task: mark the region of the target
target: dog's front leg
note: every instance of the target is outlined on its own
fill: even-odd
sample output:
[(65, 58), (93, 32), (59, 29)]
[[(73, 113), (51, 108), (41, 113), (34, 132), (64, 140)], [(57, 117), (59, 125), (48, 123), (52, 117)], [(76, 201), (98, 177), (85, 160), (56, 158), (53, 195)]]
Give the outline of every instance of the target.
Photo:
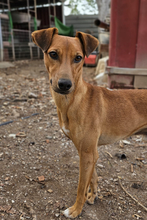
[(90, 183), (92, 175), (94, 170), (95, 164), (98, 158), (98, 153), (96, 147), (95, 148), (94, 152), (92, 149), (90, 152), (86, 152), (82, 150), (81, 151), (79, 154), (80, 156), (80, 173), (78, 189), (77, 196), (75, 204), (71, 207), (65, 210), (63, 214), (67, 217), (72, 218), (74, 218), (78, 216), (81, 212), (84, 204), (87, 198), (87, 193), (88, 187)]

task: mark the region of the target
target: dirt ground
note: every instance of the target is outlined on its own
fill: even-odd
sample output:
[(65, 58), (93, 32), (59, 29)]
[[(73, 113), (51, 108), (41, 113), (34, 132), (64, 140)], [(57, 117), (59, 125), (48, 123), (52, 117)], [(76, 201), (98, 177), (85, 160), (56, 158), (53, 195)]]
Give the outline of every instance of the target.
[[(55, 106), (50, 94), (49, 87), (48, 76), (44, 66), (43, 60), (38, 60), (34, 61), (20, 61), (14, 62), (15, 68), (0, 69), (0, 220), (24, 220), (28, 219), (33, 220), (47, 220), (66, 219), (62, 214), (63, 210), (75, 203), (78, 182), (79, 170), (79, 158), (76, 149), (71, 141), (65, 137), (61, 130), (60, 130)], [(81, 215), (75, 219), (110, 220), (129, 220), (142, 219), (147, 220), (147, 212), (145, 206), (147, 210), (147, 140), (140, 136), (133, 136), (125, 140), (112, 144), (99, 147), (99, 158), (96, 166), (99, 178), (98, 197), (94, 205), (85, 204)], [(92, 79), (96, 68), (84, 67), (84, 77), (88, 82), (95, 83)], [(140, 206), (140, 202), (144, 207)]]

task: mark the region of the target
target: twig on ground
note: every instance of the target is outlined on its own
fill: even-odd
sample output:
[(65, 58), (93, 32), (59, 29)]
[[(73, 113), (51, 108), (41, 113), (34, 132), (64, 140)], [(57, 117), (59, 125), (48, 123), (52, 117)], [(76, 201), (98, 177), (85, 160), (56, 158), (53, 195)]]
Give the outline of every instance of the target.
[(112, 167), (114, 166), (112, 164), (106, 155), (102, 152), (103, 156), (104, 156), (111, 166)]
[(131, 172), (133, 173), (134, 172), (133, 165), (132, 163), (131, 165)]
[(113, 157), (109, 152), (105, 151), (112, 159)]
[(147, 211), (147, 208), (143, 205), (137, 200), (129, 193), (127, 191), (122, 185), (119, 177), (118, 176), (119, 183), (121, 187), (129, 197), (130, 197), (139, 205), (146, 211)]

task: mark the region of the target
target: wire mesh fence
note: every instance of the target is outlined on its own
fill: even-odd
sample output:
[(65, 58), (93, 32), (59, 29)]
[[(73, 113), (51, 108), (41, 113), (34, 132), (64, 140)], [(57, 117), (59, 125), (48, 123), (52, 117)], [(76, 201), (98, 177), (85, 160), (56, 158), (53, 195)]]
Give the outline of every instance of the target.
[(10, 28), (9, 18), (8, 15), (5, 14), (0, 17), (0, 61), (7, 61), (25, 59), (30, 59), (41, 58), (44, 56), (43, 55), (40, 49), (32, 42), (31, 37), (31, 31), (23, 29), (14, 29)]
[(41, 58), (40, 56), (40, 52), (39, 48), (38, 48), (32, 43), (31, 39), (31, 35), (30, 31), (27, 30), (13, 29), (13, 36), (14, 52), (14, 59), (18, 60), (21, 59), (28, 59)]
[(31, 58), (30, 53), (30, 49), (29, 44), (28, 46), (30, 33), (28, 30), (13, 29), (13, 38), (15, 55), (15, 59), (29, 59)]
[(0, 16), (0, 60), (12, 60), (13, 56), (12, 53), (13, 55), (12, 49), (11, 32), (9, 25), (9, 19), (7, 14), (4, 14)]

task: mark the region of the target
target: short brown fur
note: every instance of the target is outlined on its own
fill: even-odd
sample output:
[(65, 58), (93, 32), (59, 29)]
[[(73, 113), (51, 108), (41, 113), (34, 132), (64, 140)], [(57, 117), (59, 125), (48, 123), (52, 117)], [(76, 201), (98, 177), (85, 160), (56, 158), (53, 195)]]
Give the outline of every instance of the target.
[[(85, 55), (89, 55), (98, 45), (98, 40), (91, 36), (80, 32), (77, 33), (75, 38), (59, 36), (56, 28), (50, 28), (42, 31), (36, 31), (32, 33), (33, 41), (44, 51), (44, 62), (49, 74), (49, 78), (51, 83), (50, 87), (51, 93), (57, 107), (60, 127), (63, 131), (73, 142), (77, 148), (80, 159), (80, 171), (79, 182), (76, 201), (75, 204), (64, 212), (65, 216), (72, 218), (74, 218), (80, 214), (86, 200), (92, 205), (97, 195), (97, 176), (95, 168), (95, 164), (98, 158), (97, 146), (99, 145), (110, 144), (136, 133), (147, 132), (147, 90), (125, 90), (111, 91), (107, 89), (91, 85), (85, 82), (82, 77), (82, 71)], [(68, 80), (73, 84), (66, 94), (61, 94), (61, 93), (58, 83), (61, 78)], [(57, 59), (53, 59), (49, 54), (53, 51), (58, 55)], [(74, 62), (78, 55), (82, 57), (81, 62)], [(91, 188), (91, 193), (88, 193), (89, 184)]]

